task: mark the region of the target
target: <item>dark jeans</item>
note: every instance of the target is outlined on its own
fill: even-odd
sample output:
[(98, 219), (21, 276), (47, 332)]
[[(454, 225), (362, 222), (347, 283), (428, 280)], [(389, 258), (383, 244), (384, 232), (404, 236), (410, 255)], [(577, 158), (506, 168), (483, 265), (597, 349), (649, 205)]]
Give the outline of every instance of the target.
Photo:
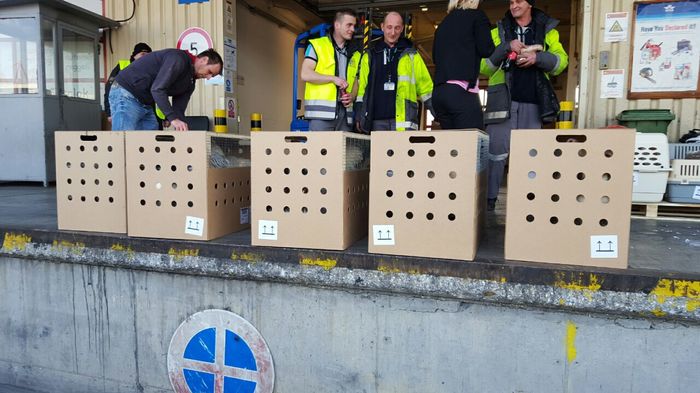
[(434, 89), (432, 99), (433, 108), (442, 129), (465, 129), (472, 128), (484, 129), (483, 114), (478, 94), (466, 91), (461, 87), (456, 85), (445, 83), (439, 85)]

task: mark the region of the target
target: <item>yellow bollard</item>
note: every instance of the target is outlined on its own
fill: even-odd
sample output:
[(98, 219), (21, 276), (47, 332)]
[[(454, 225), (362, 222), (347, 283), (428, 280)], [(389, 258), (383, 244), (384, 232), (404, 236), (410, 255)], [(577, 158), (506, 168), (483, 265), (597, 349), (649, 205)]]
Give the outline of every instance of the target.
[(573, 129), (574, 127), (573, 119), (574, 101), (561, 101), (560, 104), (560, 112), (559, 112), (556, 124), (556, 129)]
[(250, 122), (251, 122), (250, 129), (252, 131), (262, 131), (262, 117), (261, 113), (251, 113)]
[(225, 133), (228, 131), (226, 117), (226, 109), (214, 109), (214, 131), (218, 133)]

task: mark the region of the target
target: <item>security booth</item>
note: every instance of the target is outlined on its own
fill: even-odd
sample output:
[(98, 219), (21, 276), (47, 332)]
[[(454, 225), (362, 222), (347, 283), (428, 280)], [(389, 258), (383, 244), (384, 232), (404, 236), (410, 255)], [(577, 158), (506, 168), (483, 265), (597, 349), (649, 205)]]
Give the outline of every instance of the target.
[(61, 0), (0, 0), (0, 119), (0, 181), (35, 181), (47, 184), (55, 179), (54, 152), (54, 130), (94, 130), (100, 128), (100, 93), (98, 75), (98, 41), (101, 28), (119, 26), (116, 22)]

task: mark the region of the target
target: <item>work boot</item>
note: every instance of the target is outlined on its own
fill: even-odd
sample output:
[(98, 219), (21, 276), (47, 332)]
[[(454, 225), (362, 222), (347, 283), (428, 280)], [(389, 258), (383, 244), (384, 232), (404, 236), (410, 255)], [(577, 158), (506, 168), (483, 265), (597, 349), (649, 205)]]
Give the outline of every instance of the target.
[(487, 211), (494, 211), (495, 209), (497, 198), (488, 198), (487, 201)]

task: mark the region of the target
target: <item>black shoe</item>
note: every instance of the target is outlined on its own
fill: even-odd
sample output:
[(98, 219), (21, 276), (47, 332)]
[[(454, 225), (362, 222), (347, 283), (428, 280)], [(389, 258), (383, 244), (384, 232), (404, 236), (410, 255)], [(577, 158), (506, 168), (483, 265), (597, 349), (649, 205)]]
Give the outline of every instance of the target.
[(487, 198), (487, 211), (494, 211), (495, 209), (497, 199), (495, 198), (491, 199), (490, 197), (488, 200)]

